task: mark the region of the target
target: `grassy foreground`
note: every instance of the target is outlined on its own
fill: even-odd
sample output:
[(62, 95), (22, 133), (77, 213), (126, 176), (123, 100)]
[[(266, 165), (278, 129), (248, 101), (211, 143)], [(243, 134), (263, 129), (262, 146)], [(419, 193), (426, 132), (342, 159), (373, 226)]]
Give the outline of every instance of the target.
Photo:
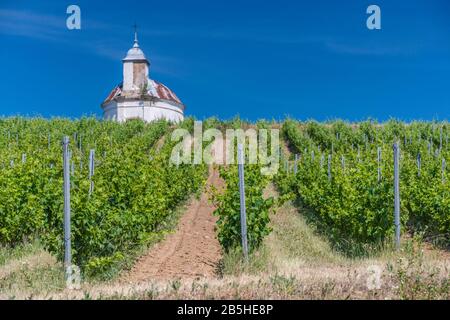
[[(73, 299), (450, 299), (450, 286), (449, 279), (450, 261), (448, 252), (433, 249), (413, 239), (404, 239), (401, 252), (396, 252), (388, 248), (368, 258), (349, 258), (332, 250), (330, 245), (314, 231), (292, 203), (287, 203), (272, 216), (273, 231), (265, 240), (262, 246), (246, 264), (239, 253), (230, 253), (225, 255), (217, 277), (213, 279), (173, 280), (166, 282), (152, 282), (137, 284), (120, 283), (114, 280), (98, 283), (83, 283), (80, 290), (64, 290), (62, 266), (37, 243), (14, 249), (0, 249), (0, 298)], [(267, 192), (277, 195), (273, 189)]]

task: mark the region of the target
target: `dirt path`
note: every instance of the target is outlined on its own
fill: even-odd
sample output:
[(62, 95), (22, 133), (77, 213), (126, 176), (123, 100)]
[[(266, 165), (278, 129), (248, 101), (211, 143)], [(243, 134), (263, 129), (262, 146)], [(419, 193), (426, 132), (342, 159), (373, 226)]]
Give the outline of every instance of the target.
[(133, 283), (151, 280), (210, 278), (215, 276), (217, 267), (221, 257), (221, 248), (215, 234), (216, 217), (213, 216), (214, 206), (210, 203), (207, 191), (211, 185), (220, 188), (222, 182), (219, 176), (218, 170), (210, 169), (210, 175), (207, 181), (207, 185), (200, 199), (194, 199), (187, 208), (185, 213), (180, 219), (176, 232), (169, 235), (161, 242), (157, 244), (145, 255), (140, 258), (129, 273), (122, 278), (123, 281)]

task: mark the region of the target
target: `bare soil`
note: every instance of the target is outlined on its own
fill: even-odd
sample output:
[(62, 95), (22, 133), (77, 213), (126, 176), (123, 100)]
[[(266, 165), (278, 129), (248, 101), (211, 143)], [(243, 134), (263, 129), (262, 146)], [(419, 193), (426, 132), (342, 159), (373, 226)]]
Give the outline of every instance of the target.
[(177, 229), (174, 233), (170, 234), (162, 241), (150, 249), (147, 254), (139, 258), (130, 272), (124, 275), (121, 280), (125, 282), (132, 283), (142, 282), (152, 280), (194, 279), (215, 277), (219, 262), (222, 256), (221, 252), (221, 248), (216, 236), (215, 226), (217, 218), (213, 214), (215, 207), (210, 203), (207, 190), (212, 186), (220, 189), (223, 184), (217, 169), (211, 169), (207, 182), (205, 190), (199, 199), (193, 199), (180, 219)]

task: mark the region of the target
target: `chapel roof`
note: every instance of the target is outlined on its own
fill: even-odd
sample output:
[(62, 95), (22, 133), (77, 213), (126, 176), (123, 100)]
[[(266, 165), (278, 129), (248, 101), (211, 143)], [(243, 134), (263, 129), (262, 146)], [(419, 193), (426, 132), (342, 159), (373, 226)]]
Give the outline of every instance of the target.
[[(182, 105), (181, 101), (176, 95), (173, 91), (163, 84), (157, 81), (148, 78), (147, 95), (159, 99), (170, 101)], [(104, 100), (103, 105), (119, 97), (123, 97), (123, 84), (121, 83), (115, 87), (110, 93), (106, 99)]]

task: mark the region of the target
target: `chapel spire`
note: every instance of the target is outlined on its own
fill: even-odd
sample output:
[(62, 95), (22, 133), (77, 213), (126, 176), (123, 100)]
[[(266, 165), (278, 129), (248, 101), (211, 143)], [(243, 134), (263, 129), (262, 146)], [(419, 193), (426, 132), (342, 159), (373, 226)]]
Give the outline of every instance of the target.
[(135, 22), (134, 27), (134, 46), (132, 46), (136, 48), (139, 47), (137, 33), (137, 26)]
[(147, 64), (151, 64), (145, 56), (139, 45), (138, 40), (137, 30), (137, 26), (138, 25), (134, 24), (134, 44), (132, 48), (128, 51), (127, 55), (123, 60), (123, 62), (129, 61), (138, 62), (146, 62)]
[(148, 85), (149, 71), (150, 62), (146, 57), (144, 53), (139, 46), (137, 32), (137, 26), (135, 23), (134, 28), (134, 44), (132, 48), (128, 50), (126, 57), (122, 60), (123, 62), (123, 92), (143, 92)]

